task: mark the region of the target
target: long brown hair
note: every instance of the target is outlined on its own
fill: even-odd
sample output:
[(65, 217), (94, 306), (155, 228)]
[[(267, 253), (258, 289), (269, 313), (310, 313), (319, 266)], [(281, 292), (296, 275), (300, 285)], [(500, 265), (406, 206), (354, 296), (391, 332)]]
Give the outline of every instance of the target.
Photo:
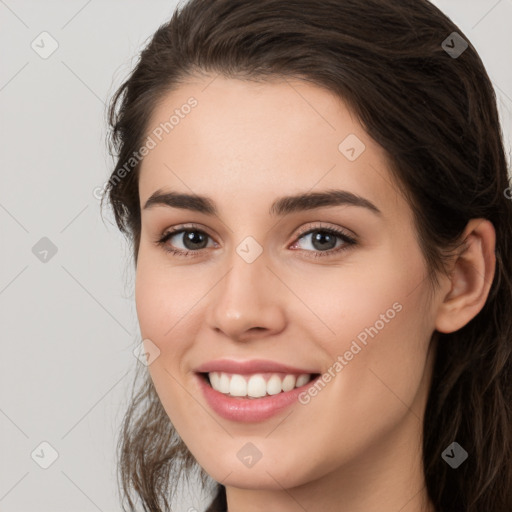
[[(239, 79), (263, 80), (274, 77), (291, 77), (306, 80), (332, 91), (350, 105), (368, 134), (388, 152), (393, 175), (413, 210), (419, 242), (434, 286), (439, 272), (445, 272), (445, 257), (457, 243), (469, 219), (488, 218), (496, 228), (496, 270), (488, 299), (479, 314), (460, 330), (449, 334), (437, 333), (438, 347), (423, 429), (423, 464), (428, 494), (436, 509), (445, 512), (508, 512), (512, 511), (512, 204), (505, 194), (509, 181), (495, 94), (481, 59), (463, 32), (435, 6), (424, 0), (192, 0), (177, 8), (169, 22), (161, 25), (142, 52), (133, 72), (117, 91), (109, 105), (110, 147), (117, 162), (105, 190), (119, 228), (131, 242), (136, 266), (141, 231), (138, 180), (140, 161), (129, 160), (147, 136), (148, 120), (159, 99), (195, 73), (211, 73)], [(126, 413), (118, 447), (120, 485), (130, 511), (136, 510), (136, 497), (145, 511), (158, 512), (169, 510), (168, 499), (182, 474), (186, 476), (197, 470), (205, 486), (209, 479), (179, 438), (163, 408), (147, 373), (141, 386), (133, 390), (133, 400)], [(440, 456), (454, 440), (468, 452), (469, 458), (455, 471)], [(225, 487), (217, 485), (215, 501), (209, 510), (221, 510), (226, 507)], [(455, 47), (463, 52), (457, 55), (448, 50)]]

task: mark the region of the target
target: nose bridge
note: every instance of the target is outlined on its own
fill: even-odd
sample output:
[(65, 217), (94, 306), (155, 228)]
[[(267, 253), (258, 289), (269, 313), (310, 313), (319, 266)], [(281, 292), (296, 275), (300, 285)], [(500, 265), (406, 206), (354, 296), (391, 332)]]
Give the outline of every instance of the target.
[[(230, 259), (230, 269), (219, 289), (219, 295), (216, 303), (224, 308), (225, 312), (231, 311), (235, 313), (234, 317), (240, 316), (241, 310), (250, 307), (253, 311), (258, 308), (258, 303), (263, 299), (262, 294), (265, 294), (265, 286), (261, 286), (269, 278), (265, 274), (269, 272), (266, 266), (266, 259), (261, 255), (254, 259), (250, 258), (246, 260), (239, 253), (240, 248), (244, 249), (243, 243), (239, 245)], [(246, 254), (250, 254), (250, 249)]]
[(245, 303), (257, 299), (254, 294), (262, 292), (258, 288), (257, 282), (266, 281), (269, 271), (266, 266), (268, 263), (267, 253), (259, 242), (253, 236), (246, 236), (234, 247), (228, 257), (229, 273), (226, 277), (226, 282), (222, 288), (223, 292), (223, 299), (235, 302), (241, 300)]
[(235, 338), (242, 337), (245, 331), (255, 328), (274, 330), (278, 328), (283, 319), (282, 311), (276, 298), (275, 289), (276, 283), (269, 282), (276, 277), (267, 269), (268, 260), (260, 244), (250, 237), (246, 238), (235, 249), (229, 259), (229, 269), (225, 275), (218, 284), (210, 305), (210, 326), (219, 329), (229, 336)]

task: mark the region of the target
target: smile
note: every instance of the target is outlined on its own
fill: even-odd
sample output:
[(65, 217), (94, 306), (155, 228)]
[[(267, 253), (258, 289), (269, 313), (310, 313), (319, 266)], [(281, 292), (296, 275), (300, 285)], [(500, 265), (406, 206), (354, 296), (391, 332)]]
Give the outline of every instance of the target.
[(210, 409), (218, 415), (227, 420), (238, 422), (261, 422), (278, 414), (298, 401), (298, 396), (303, 392), (319, 378), (321, 374), (281, 374), (273, 372), (269, 374), (261, 373), (251, 375), (243, 374), (230, 374), (223, 372), (211, 372), (207, 373), (195, 373), (199, 387)]
[(297, 387), (301, 387), (312, 380), (312, 374), (302, 374), (298, 375), (282, 373), (258, 373), (251, 375), (234, 374), (223, 372), (211, 372), (207, 374), (208, 380), (213, 389), (222, 393), (235, 397), (260, 398), (266, 396), (270, 396), (289, 391)]

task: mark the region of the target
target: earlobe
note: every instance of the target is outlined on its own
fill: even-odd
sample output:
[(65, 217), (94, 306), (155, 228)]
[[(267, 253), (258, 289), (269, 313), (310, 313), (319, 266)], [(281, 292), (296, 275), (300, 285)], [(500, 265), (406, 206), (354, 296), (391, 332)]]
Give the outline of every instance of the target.
[(477, 315), (485, 305), (494, 276), (496, 260), (495, 253), (495, 230), (493, 224), (486, 219), (472, 219), (467, 225), (462, 237), (465, 241), (465, 250), (459, 254), (453, 263), (452, 271), (450, 275), (451, 288), (441, 299), (437, 314), (435, 327), (437, 331), (445, 333), (453, 332), (461, 328)]

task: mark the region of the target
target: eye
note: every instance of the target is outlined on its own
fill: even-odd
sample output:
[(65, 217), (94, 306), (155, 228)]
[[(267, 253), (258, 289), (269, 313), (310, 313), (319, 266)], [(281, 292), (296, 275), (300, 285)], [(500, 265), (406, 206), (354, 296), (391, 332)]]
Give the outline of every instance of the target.
[[(317, 226), (301, 232), (299, 234), (298, 240), (305, 239), (311, 235), (313, 235), (310, 240), (309, 245), (313, 247), (313, 251), (305, 250), (312, 253), (311, 257), (318, 257), (331, 256), (349, 248), (357, 243), (356, 239), (340, 229), (332, 227), (328, 228), (321, 226)], [(336, 247), (337, 239), (341, 240), (341, 244)], [(295, 243), (293, 247), (294, 247), (298, 244)]]
[[(192, 225), (166, 231), (161, 238), (156, 241), (157, 245), (162, 247), (165, 251), (180, 256), (186, 256), (190, 255), (197, 256), (193, 253), (197, 253), (206, 247), (205, 242), (210, 236), (204, 231), (199, 229)], [(174, 244), (167, 243), (174, 238), (180, 241), (185, 245), (184, 249), (174, 248)]]
[[(179, 256), (197, 256), (203, 249), (207, 248), (208, 238), (212, 238), (205, 231), (200, 229), (193, 225), (188, 226), (183, 226), (166, 231), (155, 243), (160, 246), (167, 252)], [(356, 239), (340, 229), (329, 227), (319, 226), (300, 231), (297, 240), (305, 239), (313, 235), (309, 243), (313, 250), (304, 249), (303, 247), (298, 247), (302, 250), (311, 253), (311, 257), (318, 257), (329, 256), (349, 248), (357, 243)], [(174, 237), (184, 245), (184, 249), (176, 248), (174, 244), (169, 243)], [(342, 241), (336, 248), (338, 239)], [(293, 248), (297, 246), (297, 241), (291, 247)]]

